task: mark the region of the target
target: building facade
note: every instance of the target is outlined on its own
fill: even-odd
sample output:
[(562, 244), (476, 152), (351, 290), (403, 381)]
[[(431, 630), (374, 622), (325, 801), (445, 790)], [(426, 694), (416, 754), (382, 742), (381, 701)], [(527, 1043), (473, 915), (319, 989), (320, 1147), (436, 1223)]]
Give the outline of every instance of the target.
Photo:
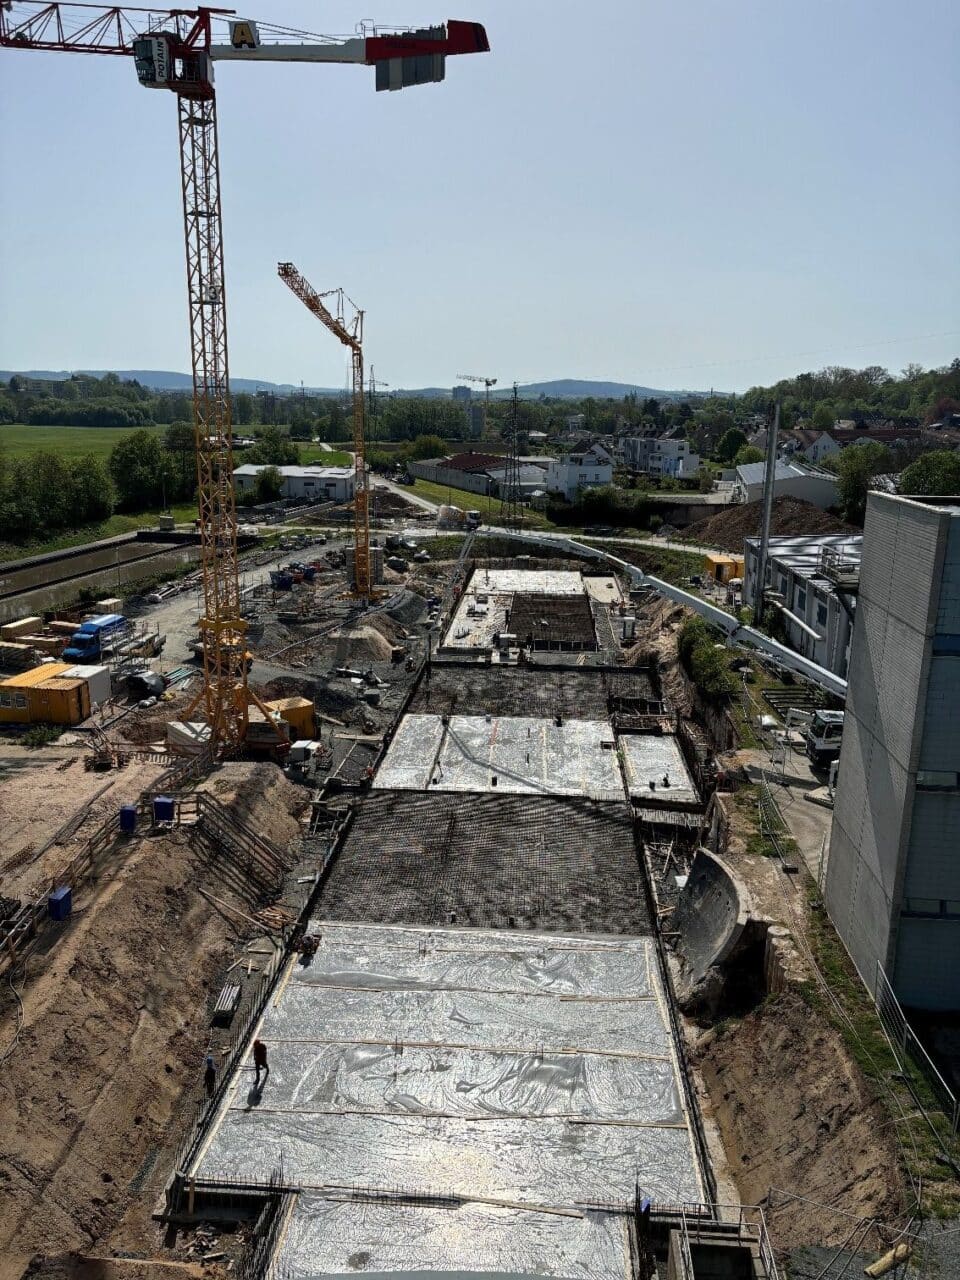
[[(856, 605), (854, 595), (839, 591), (828, 566), (841, 565), (854, 574), (859, 567), (863, 538), (858, 535), (794, 535), (770, 537), (768, 550), (766, 587), (782, 598), (781, 616), (785, 642), (797, 652), (843, 678), (847, 676)], [(752, 608), (757, 600), (759, 569), (759, 538), (745, 539), (743, 603)]]
[[(827, 509), (836, 505), (838, 501), (837, 478), (827, 472), (801, 466), (797, 463), (777, 460), (774, 473), (774, 496), (791, 496), (803, 499), (823, 509)], [(736, 489), (738, 500), (747, 503), (762, 500), (766, 470), (765, 462), (742, 464), (737, 467)]]
[(902, 1004), (928, 1010), (957, 1010), (960, 1003), (960, 500), (916, 500), (872, 492), (868, 501), (842, 745), (825, 888), (826, 908), (866, 984), (872, 991), (881, 965)]
[[(280, 466), (275, 469), (280, 473), (283, 482), (281, 492), (283, 498), (296, 499), (304, 501), (352, 501), (354, 494), (354, 471), (352, 467), (334, 466)], [(238, 497), (250, 492), (255, 488), (260, 472), (266, 469), (264, 465), (246, 464), (233, 470), (234, 489)]]
[(573, 501), (581, 489), (612, 483), (613, 474), (613, 460), (611, 455), (603, 446), (586, 444), (583, 448), (563, 454), (560, 459), (550, 460), (545, 473), (545, 487), (548, 492), (562, 495), (568, 501)]
[(688, 440), (674, 437), (639, 436), (626, 438), (623, 442), (623, 454), (625, 466), (657, 477), (694, 478), (700, 473), (700, 459)]

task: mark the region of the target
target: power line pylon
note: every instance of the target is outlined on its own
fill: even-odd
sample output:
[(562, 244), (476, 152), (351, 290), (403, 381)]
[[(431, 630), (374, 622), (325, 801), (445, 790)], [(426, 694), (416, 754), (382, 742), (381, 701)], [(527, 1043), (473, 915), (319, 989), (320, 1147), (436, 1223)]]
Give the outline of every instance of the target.
[(506, 464), (501, 496), (500, 513), (501, 523), (508, 527), (519, 528), (522, 524), (522, 510), (520, 484), (519, 441), (519, 407), (518, 386), (516, 381), (513, 385), (509, 420), (507, 424), (509, 450), (506, 459)]

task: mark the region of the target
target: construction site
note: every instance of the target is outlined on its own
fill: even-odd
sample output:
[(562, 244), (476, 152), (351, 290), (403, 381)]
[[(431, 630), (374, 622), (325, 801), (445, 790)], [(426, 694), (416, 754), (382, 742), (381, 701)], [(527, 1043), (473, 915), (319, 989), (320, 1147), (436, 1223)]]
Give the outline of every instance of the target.
[[(135, 9), (67, 18), (72, 5), (0, 6), (0, 46), (129, 56), (141, 83), (177, 98), (191, 330), (198, 515), (177, 581), (144, 591), (81, 548), (82, 570), (10, 577), (0, 660), (0, 1280), (147, 1280), (149, 1276), (298, 1280), (362, 1273), (489, 1274), (643, 1280), (839, 1280), (869, 1265), (874, 1276), (958, 1275), (946, 1220), (960, 1208), (955, 1130), (888, 1052), (887, 1027), (853, 990), (857, 978), (822, 908), (822, 862), (832, 814), (801, 794), (830, 791), (801, 758), (793, 712), (834, 707), (837, 685), (733, 615), (595, 545), (525, 529), (515, 486), (497, 529), (374, 486), (366, 462), (363, 313), (339, 287), (318, 292), (291, 262), (278, 262), (279, 279), (351, 360), (353, 496), (240, 537), (234, 483), (213, 61), (350, 62), (375, 67), (377, 90), (442, 81), (447, 57), (489, 51), (483, 26), (466, 22), (339, 41), (198, 12), (167, 11), (145, 28)], [(716, 628), (707, 643), (744, 691), (711, 699), (682, 662), (682, 626), (697, 613)], [(518, 465), (516, 398), (507, 474)]]

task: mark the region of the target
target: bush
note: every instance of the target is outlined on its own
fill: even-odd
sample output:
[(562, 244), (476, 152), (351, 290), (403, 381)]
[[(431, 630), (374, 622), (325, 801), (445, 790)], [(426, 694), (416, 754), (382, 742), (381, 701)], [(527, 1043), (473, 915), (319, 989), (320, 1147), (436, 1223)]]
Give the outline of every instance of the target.
[(709, 627), (702, 617), (696, 616), (687, 620), (681, 628), (678, 639), (678, 651), (681, 663), (705, 700), (717, 703), (725, 701), (735, 692), (736, 685), (727, 665), (725, 649), (716, 647), (720, 634)]
[(42, 724), (38, 724), (29, 729), (21, 738), (22, 745), (31, 749), (38, 749), (57, 741), (64, 730), (58, 726)]

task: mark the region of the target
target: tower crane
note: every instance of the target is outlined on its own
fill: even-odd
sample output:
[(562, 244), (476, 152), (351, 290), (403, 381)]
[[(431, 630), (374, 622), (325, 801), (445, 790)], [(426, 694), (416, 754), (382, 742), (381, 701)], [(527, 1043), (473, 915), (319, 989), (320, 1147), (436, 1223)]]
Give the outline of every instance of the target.
[(233, 466), (217, 119), (212, 65), (218, 61), (338, 62), (375, 66), (377, 90), (394, 90), (444, 79), (446, 56), (489, 51), (483, 25), (460, 21), (414, 30), (364, 25), (353, 38), (321, 36), (234, 17), (234, 10), (205, 7), (172, 10), (83, 3), (49, 3), (44, 0), (0, 0), (0, 47), (132, 57), (140, 85), (174, 92), (178, 101), (181, 173), (190, 327), (203, 610), (199, 624), (203, 649), (203, 687), (194, 707), (202, 706), (213, 744), (223, 749), (237, 748), (245, 738), (250, 701), (259, 702), (248, 688), (239, 587), (236, 504), (232, 481)]
[[(367, 603), (371, 597), (369, 501), (368, 480), (365, 459), (365, 396), (362, 342), (364, 313), (346, 296), (341, 287), (319, 294), (300, 273), (292, 262), (280, 262), (277, 267), (279, 276), (312, 313), (350, 350), (352, 371), (352, 412), (355, 470), (354, 499), (354, 589), (357, 596)], [(333, 310), (324, 302), (327, 298), (334, 298)], [(353, 314), (347, 314), (347, 303)]]
[(483, 428), (484, 436), (487, 435), (488, 416), (490, 395), (490, 388), (497, 384), (498, 379), (494, 377), (479, 376), (462, 374), (458, 374), (457, 377), (465, 381), (477, 384), (483, 384), (485, 389), (484, 400), (484, 411)]

